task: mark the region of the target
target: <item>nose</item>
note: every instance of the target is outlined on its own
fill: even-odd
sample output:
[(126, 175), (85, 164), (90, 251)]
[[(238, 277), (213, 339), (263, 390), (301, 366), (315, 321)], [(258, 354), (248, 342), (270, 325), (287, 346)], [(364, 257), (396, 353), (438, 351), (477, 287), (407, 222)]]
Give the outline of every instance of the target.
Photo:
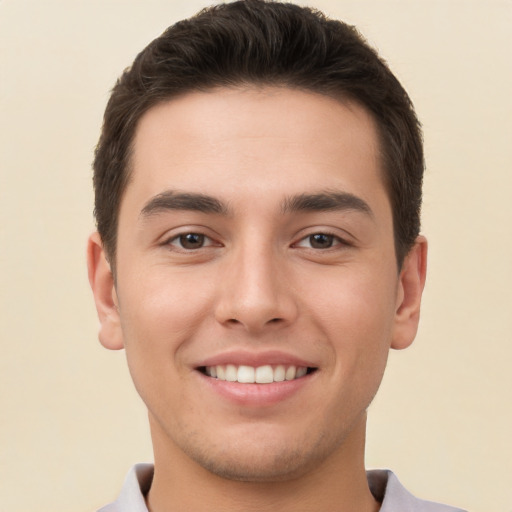
[(225, 326), (233, 328), (242, 328), (251, 334), (258, 334), (270, 329), (274, 329), (290, 325), (295, 321), (298, 315), (298, 307), (293, 287), (286, 271), (286, 263), (283, 256), (277, 257), (270, 248), (260, 248), (252, 251), (250, 247), (245, 247), (235, 252), (226, 264), (215, 310), (215, 314), (217, 321)]

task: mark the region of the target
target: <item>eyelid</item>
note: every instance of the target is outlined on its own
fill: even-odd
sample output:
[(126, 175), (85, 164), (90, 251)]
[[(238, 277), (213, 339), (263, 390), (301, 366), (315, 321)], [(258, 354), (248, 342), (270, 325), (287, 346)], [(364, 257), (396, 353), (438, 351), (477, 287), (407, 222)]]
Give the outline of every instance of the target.
[[(340, 234), (339, 230), (329, 228), (316, 227), (301, 231), (303, 232), (297, 236), (297, 241), (292, 244), (292, 247), (299, 247), (311, 249), (317, 251), (325, 251), (334, 249), (340, 246), (350, 247), (354, 245), (353, 237), (348, 233)], [(320, 234), (333, 237), (334, 241), (332, 246), (326, 249), (319, 249), (306, 246), (307, 240), (311, 237)]]
[[(350, 245), (346, 241), (337, 235), (324, 231), (312, 233), (301, 238), (298, 242), (294, 243), (294, 247), (302, 247), (310, 249), (324, 251), (335, 248), (339, 246), (345, 246)], [(331, 237), (333, 238), (333, 244), (329, 247), (324, 249), (311, 247), (305, 245), (311, 237), (319, 234)]]
[[(185, 251), (192, 251), (201, 249), (215, 245), (214, 241), (208, 236), (198, 232), (194, 232), (190, 231), (192, 232), (187, 232), (178, 234), (171, 238), (166, 242), (166, 245), (174, 245), (175, 241), (179, 249)], [(204, 241), (202, 246), (194, 249), (181, 246), (180, 239), (184, 236), (192, 234), (202, 236)]]
[[(159, 245), (166, 247), (172, 247), (175, 251), (190, 252), (196, 252), (202, 249), (213, 247), (218, 247), (222, 246), (222, 243), (217, 241), (217, 237), (212, 235), (210, 229), (202, 226), (195, 226), (191, 225), (189, 226), (181, 226), (170, 230), (171, 234), (168, 233), (161, 238)], [(189, 249), (182, 247), (179, 242), (179, 238), (190, 234), (200, 235), (204, 237), (205, 243), (204, 245), (195, 249)]]

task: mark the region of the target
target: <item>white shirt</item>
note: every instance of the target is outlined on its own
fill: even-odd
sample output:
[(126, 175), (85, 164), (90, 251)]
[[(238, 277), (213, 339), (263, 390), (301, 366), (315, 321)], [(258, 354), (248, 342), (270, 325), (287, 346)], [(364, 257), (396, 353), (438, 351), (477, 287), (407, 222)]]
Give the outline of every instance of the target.
[[(463, 510), (434, 502), (421, 500), (409, 493), (401, 484), (396, 476), (390, 470), (371, 470), (366, 473), (372, 494), (381, 504), (380, 512), (464, 512)], [(150, 489), (153, 476), (153, 464), (138, 464), (131, 468), (126, 478), (120, 494), (116, 501), (98, 510), (97, 512), (148, 512), (144, 497)]]

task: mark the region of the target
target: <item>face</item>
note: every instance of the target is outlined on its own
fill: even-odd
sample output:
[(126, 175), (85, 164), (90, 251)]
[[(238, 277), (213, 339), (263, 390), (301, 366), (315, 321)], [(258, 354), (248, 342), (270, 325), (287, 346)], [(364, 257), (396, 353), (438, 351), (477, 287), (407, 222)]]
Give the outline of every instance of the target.
[(178, 454), (220, 476), (242, 480), (263, 480), (295, 477), (343, 455), (351, 438), (364, 428), (365, 412), (380, 383), (390, 345), (401, 349), (413, 340), (424, 271), (424, 251), (414, 248), (399, 274), (394, 251), (392, 214), (380, 167), (376, 129), (370, 116), (361, 107), (316, 94), (281, 88), (242, 88), (188, 94), (151, 108), (141, 119), (134, 139), (133, 174), (122, 199), (118, 232), (116, 289), (113, 285), (98, 240), (90, 245), (90, 274), (102, 322), (101, 341), (110, 348), (125, 348), (133, 382), (149, 410), (156, 459), (159, 453)]

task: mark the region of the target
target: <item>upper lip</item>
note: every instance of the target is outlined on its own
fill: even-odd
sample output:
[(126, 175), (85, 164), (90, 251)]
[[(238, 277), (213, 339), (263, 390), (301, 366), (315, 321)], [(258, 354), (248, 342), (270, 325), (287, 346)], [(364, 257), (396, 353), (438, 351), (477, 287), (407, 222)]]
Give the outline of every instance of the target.
[(195, 366), (197, 368), (209, 366), (214, 366), (232, 364), (238, 366), (242, 365), (256, 367), (267, 365), (279, 365), (304, 367), (308, 367), (312, 368), (317, 367), (312, 361), (308, 361), (300, 357), (277, 350), (255, 352), (241, 351), (229, 351), (220, 353), (206, 358), (198, 362)]

